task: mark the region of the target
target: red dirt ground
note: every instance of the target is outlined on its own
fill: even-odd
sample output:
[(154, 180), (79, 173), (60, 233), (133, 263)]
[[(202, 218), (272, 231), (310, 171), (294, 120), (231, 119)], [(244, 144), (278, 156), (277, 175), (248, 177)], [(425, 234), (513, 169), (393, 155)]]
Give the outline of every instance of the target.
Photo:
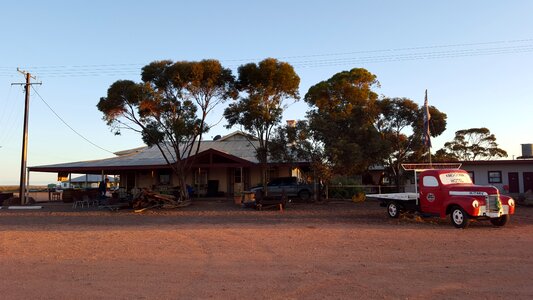
[(495, 228), (488, 222), (475, 222), (466, 230), (454, 229), (447, 220), (429, 219), (407, 216), (397, 220), (388, 218), (384, 209), (371, 200), (363, 203), (339, 202), (327, 204), (292, 204), (284, 212), (241, 209), (229, 201), (207, 201), (203, 200), (176, 211), (149, 211), (139, 215), (129, 211), (113, 212), (83, 209), (73, 210), (70, 205), (58, 202), (44, 204), (45, 208), (39, 211), (22, 211), (0, 210), (0, 293), (2, 299), (188, 299), (192, 298), (241, 299), (359, 299), (374, 298), (444, 299), (457, 298), (493, 299), (533, 299), (533, 207), (519, 207), (507, 227)]

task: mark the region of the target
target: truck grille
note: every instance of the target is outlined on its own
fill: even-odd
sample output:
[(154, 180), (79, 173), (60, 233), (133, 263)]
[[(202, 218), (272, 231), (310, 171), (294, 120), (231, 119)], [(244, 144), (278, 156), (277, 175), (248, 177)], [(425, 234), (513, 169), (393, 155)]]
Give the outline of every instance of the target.
[(500, 210), (501, 208), (501, 202), (499, 196), (500, 195), (489, 195), (487, 199), (488, 203), (487, 207), (489, 212), (496, 211), (496, 212)]

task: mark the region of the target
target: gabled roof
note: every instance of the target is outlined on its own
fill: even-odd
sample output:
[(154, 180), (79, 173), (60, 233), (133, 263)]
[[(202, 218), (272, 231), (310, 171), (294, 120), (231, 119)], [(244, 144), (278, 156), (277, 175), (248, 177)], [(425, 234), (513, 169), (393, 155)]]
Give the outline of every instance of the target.
[[(139, 169), (149, 169), (166, 168), (168, 165), (158, 148), (145, 146), (129, 150), (121, 151), (114, 153), (119, 156), (105, 159), (86, 161), (28, 167), (30, 171), (45, 172), (61, 172), (97, 174), (104, 170), (111, 170), (115, 171)], [(255, 149), (258, 145), (257, 141), (247, 139), (242, 132), (236, 132), (215, 141), (202, 141), (198, 155), (211, 149), (216, 151), (220, 156), (233, 157), (233, 161), (245, 164), (258, 164)], [(170, 161), (175, 162), (176, 160), (169, 151), (166, 151)]]
[(236, 131), (232, 133), (224, 136), (217, 140), (218, 141), (235, 141), (240, 140), (255, 141), (259, 140), (257, 138), (251, 135), (245, 133), (241, 131)]

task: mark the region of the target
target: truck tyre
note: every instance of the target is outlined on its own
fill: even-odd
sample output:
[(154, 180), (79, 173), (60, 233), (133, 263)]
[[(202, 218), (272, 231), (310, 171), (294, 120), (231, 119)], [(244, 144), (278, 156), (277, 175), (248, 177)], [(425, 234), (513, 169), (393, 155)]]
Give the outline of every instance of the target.
[(305, 201), (309, 201), (311, 197), (311, 195), (309, 191), (307, 190), (302, 190), (298, 193), (298, 197), (302, 200)]
[(450, 216), (451, 221), (453, 225), (457, 228), (467, 228), (469, 224), (469, 217), (460, 206), (456, 206), (452, 208)]
[(505, 226), (508, 222), (510, 220), (510, 216), (508, 215), (503, 215), (502, 217), (490, 219), (490, 222), (495, 226), (502, 227), (500, 226)]
[(394, 201), (392, 201), (387, 204), (387, 210), (389, 217), (394, 218), (398, 218), (400, 214), (400, 208), (398, 204)]

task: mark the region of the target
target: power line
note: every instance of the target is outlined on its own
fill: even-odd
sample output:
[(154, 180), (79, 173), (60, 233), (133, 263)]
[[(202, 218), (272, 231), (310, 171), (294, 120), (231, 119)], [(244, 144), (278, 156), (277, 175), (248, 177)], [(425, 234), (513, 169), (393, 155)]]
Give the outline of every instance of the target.
[(35, 88), (32, 87), (33, 90), (43, 102), (52, 112), (55, 116), (71, 130), (80, 137), (92, 145), (100, 149), (109, 153), (114, 154), (113, 152), (103, 148), (96, 144), (91, 141), (78, 132), (73, 128), (62, 118), (55, 112), (52, 108), (43, 98), (38, 92)]
[(16, 109), (19, 107), (16, 107), (17, 101), (11, 101), (11, 93), (14, 86), (10, 85), (9, 93), (6, 99), (6, 103), (4, 104), (0, 102), (2, 109), (2, 113), (0, 119), (0, 124), (2, 127), (0, 134), (0, 144), (4, 144), (6, 142), (10, 141), (15, 132), (15, 128), (20, 124), (19, 122), (21, 118), (21, 114), (16, 113)]
[[(398, 48), (331, 53), (278, 57), (278, 59), (287, 61), (297, 68), (317, 68), (352, 64), (375, 63), (381, 63), (422, 60), (447, 59), (466, 57), (474, 57), (494, 55), (525, 53), (533, 52), (533, 39), (516, 39), (518, 40), (495, 41), (472, 43), (453, 44)], [(85, 77), (131, 75), (140, 75), (143, 64), (114, 64), (45, 66), (25, 67), (38, 70), (41, 77)], [(249, 59), (228, 59), (219, 61), (230, 63), (225, 67), (236, 68), (240, 66), (239, 62), (261, 61), (257, 58)], [(9, 67), (0, 67), (0, 76), (10, 76)]]

